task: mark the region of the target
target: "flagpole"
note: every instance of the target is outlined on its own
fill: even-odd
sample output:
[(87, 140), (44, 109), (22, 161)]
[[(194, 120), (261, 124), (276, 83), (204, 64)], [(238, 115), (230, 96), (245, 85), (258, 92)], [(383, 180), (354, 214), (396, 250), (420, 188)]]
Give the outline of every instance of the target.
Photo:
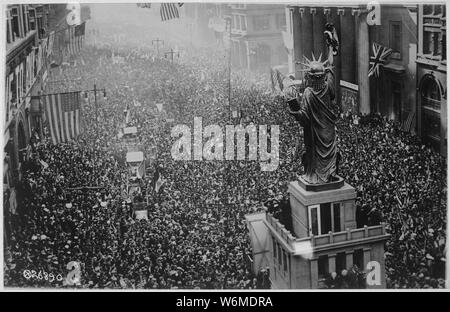
[(229, 35), (228, 62), (228, 96), (229, 112), (229, 116), (230, 120), (232, 119), (231, 104), (231, 21), (229, 18), (227, 24), (228, 27)]

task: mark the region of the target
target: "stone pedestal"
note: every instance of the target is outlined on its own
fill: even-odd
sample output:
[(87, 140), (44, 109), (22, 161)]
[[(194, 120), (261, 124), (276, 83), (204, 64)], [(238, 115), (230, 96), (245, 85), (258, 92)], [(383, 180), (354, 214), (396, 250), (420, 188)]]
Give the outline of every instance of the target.
[(297, 238), (302, 238), (310, 236), (309, 229), (309, 218), (308, 207), (328, 203), (332, 204), (337, 203), (341, 203), (340, 216), (342, 230), (352, 229), (356, 229), (356, 206), (355, 208), (356, 191), (354, 188), (344, 181), (336, 184), (336, 188), (315, 191), (311, 191), (311, 185), (305, 185), (305, 182), (294, 181), (289, 183), (288, 190), (290, 197), (290, 203), (293, 226), (293, 230)]

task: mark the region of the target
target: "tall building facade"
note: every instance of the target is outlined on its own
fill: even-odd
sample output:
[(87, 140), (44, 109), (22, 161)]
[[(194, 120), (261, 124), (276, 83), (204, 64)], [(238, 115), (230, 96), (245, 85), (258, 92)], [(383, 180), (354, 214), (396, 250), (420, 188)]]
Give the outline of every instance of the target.
[(214, 44), (215, 40), (215, 35), (213, 31), (210, 26), (210, 19), (217, 14), (217, 9), (225, 5), (222, 4), (208, 3), (187, 3), (183, 5), (185, 14), (183, 20), (186, 26), (186, 29), (189, 33), (191, 44), (194, 42), (198, 45), (210, 45)]
[(330, 276), (334, 275), (339, 279), (345, 279), (349, 271), (365, 273), (355, 288), (386, 288), (384, 253), (384, 245), (389, 236), (386, 232), (384, 224), (373, 226), (357, 227), (355, 202), (356, 196), (356, 190), (344, 181), (342, 186), (334, 189), (318, 191), (309, 190), (296, 181), (289, 183), (288, 190), (290, 197), (289, 207), (284, 207), (280, 218), (275, 217), (273, 213), (267, 211), (246, 215), (246, 220), (250, 234), (253, 256), (253, 269), (255, 273), (262, 269), (268, 270), (272, 289), (316, 289), (329, 287)]
[(267, 71), (269, 67), (280, 65), (287, 63), (287, 52), (282, 40), (282, 33), (286, 28), (286, 19), (283, 5), (261, 4), (228, 4), (229, 8), (228, 14), (223, 17), (231, 19), (231, 36), (232, 64), (237, 67), (252, 70), (262, 70)]
[(428, 142), (444, 155), (447, 155), (447, 109), (446, 105), (447, 101), (446, 36), (446, 6), (442, 4), (437, 4), (433, 5), (418, 5), (418, 32), (417, 71), (417, 108), (418, 132), (424, 141)]
[[(30, 139), (42, 137), (42, 131), (43, 115), (38, 95), (44, 89), (49, 73), (49, 58), (52, 52), (49, 46), (49, 34), (65, 15), (65, 4), (46, 5), (36, 4), (18, 4), (16, 5), (8, 5), (6, 9), (6, 52), (4, 117), (3, 164), (3, 181), (4, 199), (3, 206), (6, 220), (10, 213), (15, 213), (17, 205), (17, 186), (21, 179), (21, 165), (28, 156), (31, 148)], [(5, 222), (5, 231), (9, 223)]]
[[(325, 23), (334, 23), (340, 43), (339, 52), (335, 59), (334, 65), (337, 83), (339, 84), (337, 100), (339, 105), (345, 110), (349, 110), (355, 113), (368, 114), (372, 112), (378, 112), (394, 120), (404, 122), (415, 110), (415, 100), (416, 68), (415, 63), (417, 39), (417, 20), (415, 7), (383, 5), (373, 6), (314, 6), (290, 5), (286, 7), (287, 27), (285, 43), (293, 42), (288, 47), (289, 71), (294, 72), (297, 79), (303, 79), (302, 64), (304, 55), (310, 59), (313, 53), (317, 57), (322, 53), (325, 58), (328, 51), (324, 39)], [(374, 55), (374, 44), (394, 50), (388, 62), (380, 65), (379, 74), (369, 77), (370, 57)]]

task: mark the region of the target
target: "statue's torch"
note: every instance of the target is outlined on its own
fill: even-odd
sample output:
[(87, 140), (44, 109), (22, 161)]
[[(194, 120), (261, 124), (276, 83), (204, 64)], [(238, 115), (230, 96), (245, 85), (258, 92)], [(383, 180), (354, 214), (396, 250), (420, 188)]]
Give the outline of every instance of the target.
[(332, 23), (328, 23), (325, 25), (325, 29), (324, 34), (327, 45), (328, 46), (332, 47), (334, 57), (338, 54), (339, 42), (336, 29)]

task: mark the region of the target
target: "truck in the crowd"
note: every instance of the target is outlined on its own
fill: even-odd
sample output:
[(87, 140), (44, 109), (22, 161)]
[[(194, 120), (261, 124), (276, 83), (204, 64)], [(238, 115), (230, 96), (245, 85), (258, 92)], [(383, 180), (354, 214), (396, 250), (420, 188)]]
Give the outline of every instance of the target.
[(126, 161), (128, 168), (128, 183), (127, 192), (130, 198), (131, 198), (136, 194), (141, 192), (141, 185), (145, 175), (145, 161), (143, 152), (137, 151), (139, 152), (128, 152), (126, 156)]
[(138, 151), (138, 143), (139, 143), (137, 127), (124, 127), (123, 130), (123, 134), (122, 139), (128, 151), (131, 152)]
[(145, 164), (144, 153), (140, 151), (135, 151), (131, 152), (126, 153), (126, 162), (128, 166), (129, 170), (129, 174), (130, 178), (141, 179), (143, 179), (145, 175)]

